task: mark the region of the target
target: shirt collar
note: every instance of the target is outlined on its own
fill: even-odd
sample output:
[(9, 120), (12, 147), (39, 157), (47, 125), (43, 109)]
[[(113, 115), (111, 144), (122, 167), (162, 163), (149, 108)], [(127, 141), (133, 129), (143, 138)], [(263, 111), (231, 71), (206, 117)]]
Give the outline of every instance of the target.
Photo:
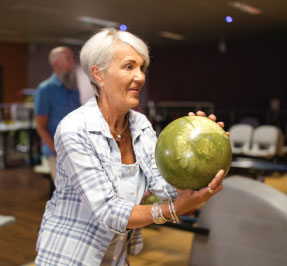
[(54, 84), (59, 87), (63, 86), (62, 82), (60, 80), (56, 75), (55, 72), (53, 75), (52, 73), (51, 79), (52, 79)]
[[(86, 127), (89, 132), (103, 132), (103, 134), (107, 137), (108, 137), (112, 138), (107, 122), (105, 120), (103, 115), (98, 106), (97, 102), (96, 97), (93, 97), (85, 104), (84, 109), (84, 116), (86, 124)], [(129, 110), (129, 119), (131, 131), (135, 133), (135, 137), (136, 136), (140, 135), (141, 131), (142, 130), (148, 127), (151, 127), (151, 123), (148, 121), (144, 115), (137, 112), (133, 110)]]

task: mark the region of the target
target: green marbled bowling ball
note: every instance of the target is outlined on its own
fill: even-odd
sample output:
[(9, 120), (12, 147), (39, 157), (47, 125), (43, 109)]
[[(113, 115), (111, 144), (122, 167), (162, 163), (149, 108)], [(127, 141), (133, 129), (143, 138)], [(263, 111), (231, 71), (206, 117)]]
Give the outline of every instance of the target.
[(160, 200), (154, 195), (153, 194), (149, 195), (144, 201), (144, 205), (145, 204), (147, 205), (152, 204), (156, 202), (159, 202)]
[(180, 189), (190, 189), (197, 190), (201, 188), (206, 187), (220, 169), (225, 169), (225, 176), (230, 168), (232, 157), (232, 152), (229, 139), (224, 130), (215, 122), (205, 117), (195, 116), (187, 116), (176, 119), (165, 127), (159, 136), (156, 146), (155, 155), (156, 164), (161, 174), (166, 181), (173, 186)]

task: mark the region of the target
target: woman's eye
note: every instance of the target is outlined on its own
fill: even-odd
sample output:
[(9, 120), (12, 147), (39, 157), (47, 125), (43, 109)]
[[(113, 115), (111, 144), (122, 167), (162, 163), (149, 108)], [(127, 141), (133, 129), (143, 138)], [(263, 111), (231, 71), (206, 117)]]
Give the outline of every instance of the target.
[(124, 67), (129, 70), (133, 69), (133, 66), (130, 64), (128, 64)]
[(142, 65), (141, 70), (144, 74), (146, 72), (146, 68), (147, 67), (143, 66)]

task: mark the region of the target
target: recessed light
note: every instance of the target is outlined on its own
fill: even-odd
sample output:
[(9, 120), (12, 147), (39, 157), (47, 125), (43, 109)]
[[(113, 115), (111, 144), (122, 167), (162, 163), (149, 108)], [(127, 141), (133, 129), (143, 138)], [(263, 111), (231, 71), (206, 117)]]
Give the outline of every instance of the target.
[(101, 19), (87, 16), (79, 16), (77, 19), (82, 22), (89, 23), (89, 24), (93, 24), (106, 27), (114, 27), (118, 28), (119, 27), (119, 23), (117, 22)]
[(123, 24), (120, 25), (120, 30), (122, 31), (126, 31), (127, 29), (127, 25)]
[(262, 13), (263, 12), (259, 9), (255, 7), (239, 2), (230, 2), (229, 5), (242, 11), (253, 15), (257, 15)]
[(67, 44), (76, 45), (82, 45), (86, 42), (85, 41), (80, 39), (68, 38), (64, 37), (60, 39), (60, 41)]
[(226, 16), (225, 20), (228, 24), (229, 23), (233, 22), (233, 18), (230, 16)]
[(163, 31), (159, 33), (161, 37), (167, 38), (175, 40), (183, 40), (186, 38), (183, 35), (179, 34), (166, 31)]

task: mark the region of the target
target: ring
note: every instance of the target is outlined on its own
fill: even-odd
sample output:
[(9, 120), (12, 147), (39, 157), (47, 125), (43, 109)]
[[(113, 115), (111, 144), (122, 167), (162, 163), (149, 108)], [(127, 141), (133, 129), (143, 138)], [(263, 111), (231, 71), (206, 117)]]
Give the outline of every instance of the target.
[(210, 194), (214, 194), (215, 192), (215, 190), (214, 190), (209, 187), (208, 186), (208, 190)]

